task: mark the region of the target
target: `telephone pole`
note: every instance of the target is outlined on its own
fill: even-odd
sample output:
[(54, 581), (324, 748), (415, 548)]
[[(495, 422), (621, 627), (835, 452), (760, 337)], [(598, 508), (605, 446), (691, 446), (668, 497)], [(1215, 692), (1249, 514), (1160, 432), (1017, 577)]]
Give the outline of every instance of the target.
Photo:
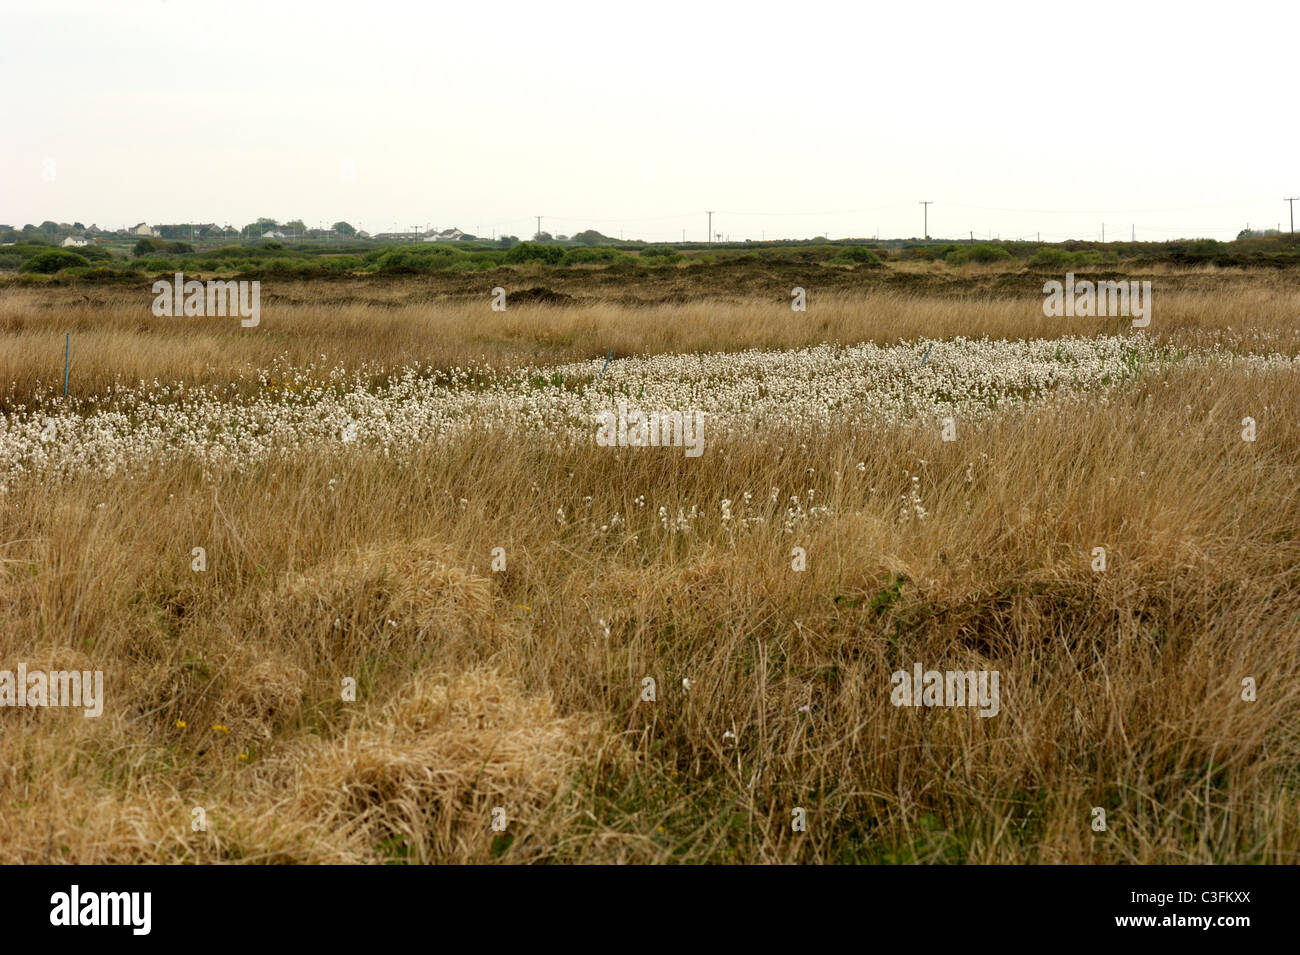
[(1294, 225), (1294, 201), (1297, 201), (1300, 197), (1284, 197), (1284, 201), (1289, 202), (1290, 212), (1290, 231), (1293, 236), (1295, 234)]
[(924, 239), (929, 240), (928, 229), (928, 205), (933, 203), (933, 201), (920, 201), (924, 208), (924, 231), (923, 233)]
[(713, 241), (712, 224), (711, 226), (713, 211), (707, 211), (708, 221), (709, 225), (708, 228), (707, 243), (711, 246)]

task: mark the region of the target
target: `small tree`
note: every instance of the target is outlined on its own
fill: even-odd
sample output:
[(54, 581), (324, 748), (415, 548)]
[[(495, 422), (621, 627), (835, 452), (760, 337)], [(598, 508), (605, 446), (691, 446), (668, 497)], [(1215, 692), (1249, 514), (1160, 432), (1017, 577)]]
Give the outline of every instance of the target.
[(573, 235), (572, 240), (576, 243), (584, 245), (599, 245), (613, 241), (596, 230), (589, 229), (577, 233)]

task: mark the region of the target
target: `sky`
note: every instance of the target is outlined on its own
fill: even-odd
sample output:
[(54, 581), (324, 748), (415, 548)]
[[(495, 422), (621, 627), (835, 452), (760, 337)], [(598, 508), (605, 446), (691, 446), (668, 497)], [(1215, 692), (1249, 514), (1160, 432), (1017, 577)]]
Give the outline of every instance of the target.
[(1289, 229), (1287, 196), (1300, 196), (1300, 122), (1295, 107), (1300, 4), (1268, 2), (974, 3), (781, 2), (467, 2), (175, 0), (0, 0), (0, 65), (9, 87), (0, 105), (0, 223), (78, 222), (106, 227), (198, 221), (241, 226), (261, 216), (327, 225), (342, 219), (371, 232), (456, 227), (477, 234), (531, 236), (538, 227), (557, 235), (588, 229), (652, 241), (702, 241), (709, 227), (730, 239), (922, 236), (953, 238), (1101, 239), (1232, 238), (1244, 227)]

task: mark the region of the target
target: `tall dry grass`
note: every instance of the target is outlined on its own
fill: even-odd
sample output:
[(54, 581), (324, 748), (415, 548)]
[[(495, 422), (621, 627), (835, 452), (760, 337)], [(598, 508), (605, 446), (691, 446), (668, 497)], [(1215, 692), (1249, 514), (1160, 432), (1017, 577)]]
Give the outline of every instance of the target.
[[(442, 369), (484, 361), (502, 367), (603, 358), (612, 348), (617, 356), (765, 348), (801, 348), (827, 341), (888, 343), (921, 337), (1051, 338), (1127, 331), (1128, 319), (1046, 318), (1033, 281), (1028, 292), (992, 291), (955, 279), (950, 294), (932, 296), (888, 289), (864, 294), (808, 288), (808, 311), (792, 312), (788, 288), (773, 288), (770, 298), (732, 301), (723, 297), (631, 308), (600, 297), (567, 305), (508, 304), (506, 312), (493, 312), (487, 287), (479, 297), (430, 297), (412, 302), (412, 287), (366, 283), (264, 283), (261, 325), (245, 329), (233, 318), (154, 318), (148, 288), (9, 289), (0, 294), (0, 409), (9, 410), (62, 387), (65, 334), (73, 335), (69, 395), (78, 401), (106, 395), (115, 383), (131, 386), (143, 380), (255, 389), (258, 373), (278, 362), (298, 368), (369, 367), (378, 378), (415, 362)], [(1153, 285), (1154, 319), (1146, 334), (1191, 347), (1230, 341), (1235, 350), (1296, 352), (1300, 347), (1300, 284), (1282, 275), (1205, 285), (1184, 274)], [(523, 287), (537, 280), (521, 276)]]
[[(43, 661), (104, 669), (108, 701), (99, 720), (60, 710), (0, 710), (0, 861), (833, 862), (1297, 862), (1298, 853), (1300, 510), (1296, 377), (1218, 370), (1148, 378), (1084, 412), (1031, 411), (960, 429), (956, 443), (904, 428), (775, 434), (757, 445), (712, 440), (698, 460), (669, 449), (559, 449), (542, 435), (500, 433), (400, 464), (352, 453), (210, 477), (173, 465), (142, 478), (17, 486), (0, 507), (0, 667)], [(287, 351), (296, 362), (331, 354), (395, 363), (401, 351), (448, 363), (480, 350), (507, 361), (603, 352), (802, 344), (812, 339), (1047, 331), (1028, 303), (871, 299), (797, 315), (703, 305), (660, 310), (538, 309), (494, 317), (474, 307), (265, 311), (262, 339), (204, 326), (190, 338), (134, 327), (124, 310), (80, 317), (102, 331), (75, 379), (92, 390), (112, 375), (214, 380)], [(892, 707), (890, 673), (918, 662), (935, 669), (998, 669), (1002, 712)], [(1283, 333), (1290, 299), (1275, 289), (1229, 302), (1157, 305), (1189, 335), (1212, 336), (1220, 307)], [(6, 299), (6, 377), (32, 372), (42, 333), (30, 307)], [(830, 510), (783, 529), (791, 496)], [(659, 507), (698, 514), (687, 533), (663, 530)], [(913, 474), (928, 516), (898, 519)], [(509, 842), (489, 827), (496, 806), (507, 810)], [(1258, 419), (1258, 441), (1241, 441), (1240, 420)], [(807, 832), (791, 831), (792, 808), (808, 810)], [(206, 547), (207, 571), (191, 571), (192, 548)], [(1108, 831), (1092, 831), (1092, 807), (1106, 808)], [(791, 570), (792, 547), (807, 549), (807, 571)], [(207, 832), (191, 830), (192, 808), (206, 810)], [(1108, 549), (1105, 573), (1090, 568), (1096, 546)], [(656, 680), (657, 701), (640, 702), (644, 678)], [(341, 700), (343, 678), (357, 680), (357, 701)], [(1243, 678), (1257, 680), (1258, 700), (1242, 701)], [(506, 551), (506, 571), (491, 570), (494, 547)]]

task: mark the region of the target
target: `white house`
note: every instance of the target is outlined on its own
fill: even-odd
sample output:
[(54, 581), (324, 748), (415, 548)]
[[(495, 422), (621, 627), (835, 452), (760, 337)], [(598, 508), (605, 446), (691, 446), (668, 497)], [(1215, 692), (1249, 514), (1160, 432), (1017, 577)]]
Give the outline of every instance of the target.
[(62, 247), (82, 247), (87, 246), (91, 243), (85, 236), (67, 236), (62, 243)]
[(277, 230), (273, 231), (269, 230), (263, 234), (261, 237), (271, 239), (282, 239), (286, 238), (285, 234)]
[(134, 234), (144, 236), (159, 237), (160, 233), (155, 229), (150, 227), (147, 223), (142, 222), (134, 226), (130, 231)]
[(456, 241), (462, 239), (467, 234), (457, 228), (453, 227), (437, 232), (429, 233), (424, 237), (423, 241), (427, 242)]

